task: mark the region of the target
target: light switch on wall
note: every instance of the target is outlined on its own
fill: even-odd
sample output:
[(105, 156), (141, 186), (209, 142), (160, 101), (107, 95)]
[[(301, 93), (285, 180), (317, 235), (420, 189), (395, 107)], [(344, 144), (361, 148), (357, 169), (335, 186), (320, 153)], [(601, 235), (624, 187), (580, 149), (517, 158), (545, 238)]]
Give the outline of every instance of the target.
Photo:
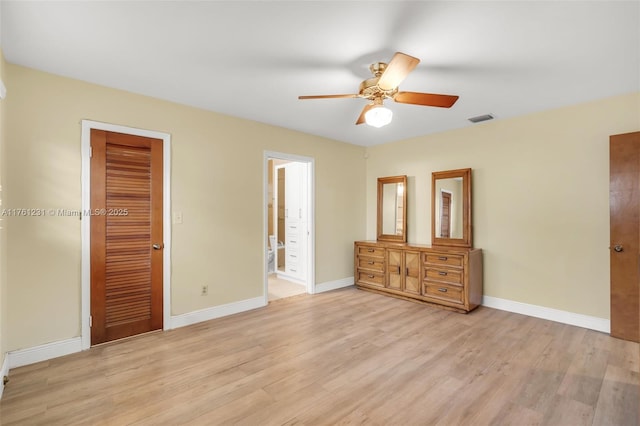
[(182, 212), (174, 212), (173, 215), (173, 224), (182, 224), (183, 222), (183, 216)]

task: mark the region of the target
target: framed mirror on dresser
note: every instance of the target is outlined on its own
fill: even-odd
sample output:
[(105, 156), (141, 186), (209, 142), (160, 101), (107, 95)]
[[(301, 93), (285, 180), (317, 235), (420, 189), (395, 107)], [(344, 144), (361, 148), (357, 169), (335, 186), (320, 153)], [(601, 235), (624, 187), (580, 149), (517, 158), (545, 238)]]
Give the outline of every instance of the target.
[(431, 245), (407, 243), (407, 231), (406, 208), (407, 203), (406, 176), (397, 176), (386, 178), (378, 178), (377, 241), (356, 241), (354, 249), (354, 277), (356, 286), (360, 289), (435, 306), (467, 314), (481, 304), (483, 291), (482, 250), (472, 247), (471, 169), (459, 169), (432, 173), (431, 188)]
[(438, 245), (468, 247), (472, 247), (471, 210), (471, 168), (436, 172), (432, 172), (431, 209), (431, 225), (432, 245)]
[(382, 241), (407, 242), (407, 228), (406, 224), (407, 220), (407, 176), (394, 176), (388, 177), (378, 178), (377, 199), (377, 240)]

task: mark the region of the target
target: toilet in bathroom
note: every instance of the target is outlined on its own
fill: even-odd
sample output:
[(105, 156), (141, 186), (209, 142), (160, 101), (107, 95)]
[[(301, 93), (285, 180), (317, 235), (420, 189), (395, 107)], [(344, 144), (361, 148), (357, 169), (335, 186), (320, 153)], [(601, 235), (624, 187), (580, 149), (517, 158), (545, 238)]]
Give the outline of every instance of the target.
[(275, 271), (275, 248), (276, 246), (275, 235), (269, 235), (269, 245), (267, 253), (268, 267), (268, 273), (276, 272)]

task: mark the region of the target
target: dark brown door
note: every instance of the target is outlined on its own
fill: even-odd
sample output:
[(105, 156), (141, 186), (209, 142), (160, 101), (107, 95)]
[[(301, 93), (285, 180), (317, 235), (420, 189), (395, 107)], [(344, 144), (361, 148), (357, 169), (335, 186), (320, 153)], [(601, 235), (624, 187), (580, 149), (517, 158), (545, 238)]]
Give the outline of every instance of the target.
[(446, 192), (441, 192), (441, 211), (440, 226), (441, 230), (440, 234), (440, 238), (450, 238), (450, 225), (451, 221), (450, 217), (451, 203), (451, 194)]
[(639, 260), (640, 250), (640, 132), (610, 136), (610, 232), (611, 308), (611, 336), (638, 342), (640, 326), (639, 322), (640, 292)]
[(163, 228), (163, 159), (162, 140), (92, 129), (91, 134), (91, 283), (91, 341), (92, 345), (163, 328)]

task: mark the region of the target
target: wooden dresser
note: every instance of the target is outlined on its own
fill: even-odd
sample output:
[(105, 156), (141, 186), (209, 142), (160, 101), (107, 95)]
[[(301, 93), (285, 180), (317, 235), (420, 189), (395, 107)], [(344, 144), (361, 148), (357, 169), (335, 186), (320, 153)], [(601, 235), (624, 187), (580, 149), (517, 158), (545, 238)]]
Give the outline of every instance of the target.
[(376, 241), (356, 241), (355, 246), (355, 283), (358, 288), (397, 297), (434, 305), (465, 313), (469, 312), (481, 304), (483, 291), (482, 276), (482, 249), (449, 247)]

